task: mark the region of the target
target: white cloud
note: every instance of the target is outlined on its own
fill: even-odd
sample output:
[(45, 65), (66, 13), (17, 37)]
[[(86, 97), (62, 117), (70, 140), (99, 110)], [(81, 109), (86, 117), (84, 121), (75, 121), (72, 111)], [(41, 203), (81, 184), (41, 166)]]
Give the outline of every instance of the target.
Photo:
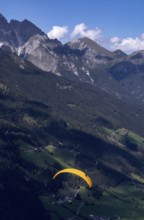
[(53, 26), (52, 30), (49, 31), (48, 34), (47, 34), (50, 39), (54, 39), (57, 38), (58, 40), (64, 37), (68, 32), (68, 27), (66, 26)]
[(75, 26), (73, 31), (70, 36), (72, 37), (70, 38), (81, 37), (87, 37), (95, 41), (99, 39), (101, 36), (101, 32), (102, 32), (100, 28), (96, 27), (95, 29), (88, 29), (88, 27), (83, 23), (79, 23), (81, 24), (78, 24)]
[(119, 42), (120, 40), (120, 38), (119, 38), (115, 36), (116, 37), (111, 38), (110, 41), (111, 43), (115, 43), (114, 44)]
[(66, 37), (68, 42), (69, 38), (87, 37), (99, 43), (106, 48), (113, 51), (113, 50), (120, 49), (128, 54), (139, 50), (144, 50), (144, 33), (136, 37), (132, 37), (120, 38), (117, 36), (111, 37), (110, 39), (106, 37), (103, 36), (102, 31), (99, 27), (97, 27), (93, 29), (91, 29), (84, 24), (85, 23), (76, 24), (71, 34), (68, 33), (68, 27), (66, 26), (53, 26), (52, 30), (49, 31), (48, 34), (47, 34), (50, 39), (55, 39), (56, 37), (59, 41), (60, 40), (65, 37)]
[(141, 34), (140, 36), (133, 38), (134, 37), (129, 37), (121, 39), (117, 37), (114, 37), (110, 39), (111, 45), (111, 49), (115, 50), (116, 49), (120, 49), (127, 53), (131, 53), (138, 50), (144, 50), (144, 34)]

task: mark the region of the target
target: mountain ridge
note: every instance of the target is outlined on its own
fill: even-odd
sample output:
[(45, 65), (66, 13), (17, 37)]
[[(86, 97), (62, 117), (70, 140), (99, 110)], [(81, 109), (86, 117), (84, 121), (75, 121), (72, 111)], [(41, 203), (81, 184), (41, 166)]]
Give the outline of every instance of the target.
[(116, 97), (117, 98), (129, 103), (136, 103), (140, 105), (144, 105), (144, 95), (143, 91), (144, 83), (143, 78), (144, 70), (143, 51), (139, 51), (129, 55), (127, 55), (123, 52), (119, 50), (111, 52), (101, 46), (92, 40), (87, 38), (81, 38), (65, 44), (64, 45), (59, 41), (55, 39), (53, 40), (48, 38), (47, 35), (32, 23), (26, 19), (21, 22), (13, 20), (9, 23), (1, 14), (1, 23), (3, 23), (0, 28), (1, 35), (0, 36), (0, 45), (15, 54), (31, 62), (38, 67), (47, 72), (51, 72), (54, 74), (85, 83), (85, 82), (97, 87)]

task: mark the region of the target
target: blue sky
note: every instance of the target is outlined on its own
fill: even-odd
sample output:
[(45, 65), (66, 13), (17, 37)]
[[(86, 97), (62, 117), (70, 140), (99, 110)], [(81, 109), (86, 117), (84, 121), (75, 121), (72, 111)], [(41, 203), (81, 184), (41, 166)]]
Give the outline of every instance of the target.
[(144, 0), (38, 0), (26, 0), (22, 1), (18, 0), (1, 0), (0, 8), (0, 12), (6, 17), (8, 21), (12, 19), (22, 20), (26, 18), (35, 24), (45, 32), (51, 38), (58, 38), (60, 41), (65, 42), (76, 38), (85, 36), (90, 38), (94, 40), (109, 49), (113, 50), (119, 48), (128, 53), (135, 51), (135, 50), (144, 49)]

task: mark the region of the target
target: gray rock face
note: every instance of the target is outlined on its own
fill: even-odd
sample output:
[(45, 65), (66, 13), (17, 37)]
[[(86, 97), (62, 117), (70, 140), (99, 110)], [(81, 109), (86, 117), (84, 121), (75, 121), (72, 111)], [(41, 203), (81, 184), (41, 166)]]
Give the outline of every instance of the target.
[(56, 68), (58, 64), (58, 60), (56, 54), (54, 53), (52, 48), (55, 47), (61, 43), (56, 40), (49, 40), (46, 34), (43, 32), (31, 22), (25, 19), (25, 20), (21, 22), (16, 20), (11, 20), (9, 24), (6, 19), (1, 15), (0, 16), (0, 46), (6, 46), (10, 48), (12, 52), (16, 53), (19, 56), (21, 56), (32, 62), (34, 64), (40, 68), (46, 71), (50, 71), (55, 72)]
[(83, 58), (84, 58), (89, 67), (89, 68), (93, 69), (99, 65), (100, 64), (105, 64), (114, 58), (114, 54), (111, 52), (100, 46), (100, 45), (93, 41), (85, 37), (85, 38), (78, 39), (73, 41), (68, 44), (71, 48), (76, 49), (78, 49), (84, 52)]
[(53, 51), (48, 45), (49, 45), (48, 41), (49, 41), (46, 35), (41, 35), (37, 34), (37, 35), (32, 36), (29, 40), (20, 47), (20, 51), (19, 52), (21, 56), (28, 60), (41, 69), (45, 71), (50, 71), (55, 72), (55, 68), (57, 67), (58, 63), (58, 59), (56, 55)]

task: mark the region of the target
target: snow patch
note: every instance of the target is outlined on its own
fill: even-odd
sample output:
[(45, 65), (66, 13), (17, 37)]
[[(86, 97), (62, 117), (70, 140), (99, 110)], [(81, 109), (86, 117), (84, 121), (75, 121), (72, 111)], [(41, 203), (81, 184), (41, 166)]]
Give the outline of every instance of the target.
[(17, 51), (17, 55), (20, 56), (21, 54), (21, 47), (18, 47)]
[(60, 76), (61, 76), (61, 73), (60, 72), (56, 72), (55, 75)]
[(75, 68), (74, 73), (77, 77), (78, 75), (79, 77), (79, 75), (76, 69)]
[(93, 82), (95, 81), (91, 78), (89, 70), (84, 67), (82, 67), (82, 69), (85, 73), (88, 77), (89, 75), (89, 77), (91, 81), (92, 84)]

